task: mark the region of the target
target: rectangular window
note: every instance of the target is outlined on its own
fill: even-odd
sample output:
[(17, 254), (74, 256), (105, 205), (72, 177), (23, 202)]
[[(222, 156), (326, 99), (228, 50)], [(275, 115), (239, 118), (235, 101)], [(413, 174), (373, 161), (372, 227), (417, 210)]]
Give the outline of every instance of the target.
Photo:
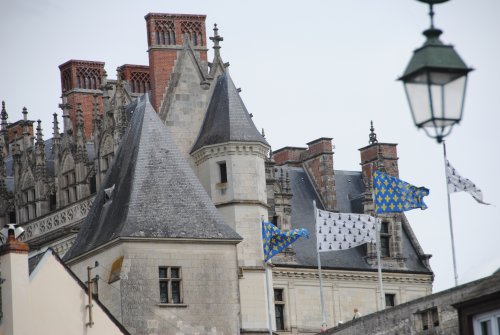
[(437, 307), (435, 307), (430, 309), (420, 312), (420, 318), (422, 326), (422, 330), (427, 330), (439, 326), (439, 317)]
[(159, 277), (160, 299), (160, 303), (167, 304), (182, 304), (182, 286), (181, 269), (178, 267), (159, 267)]
[(385, 303), (386, 307), (394, 307), (395, 305), (395, 294), (385, 294)]
[(284, 315), (284, 311), (285, 303), (283, 297), (283, 289), (274, 289), (274, 297), (275, 309), (276, 329), (279, 330), (285, 330)]
[(9, 223), (16, 223), (16, 214), (15, 210), (10, 212), (9, 213)]
[(220, 183), (227, 183), (227, 169), (226, 162), (222, 162), (218, 163), (219, 167), (220, 177)]

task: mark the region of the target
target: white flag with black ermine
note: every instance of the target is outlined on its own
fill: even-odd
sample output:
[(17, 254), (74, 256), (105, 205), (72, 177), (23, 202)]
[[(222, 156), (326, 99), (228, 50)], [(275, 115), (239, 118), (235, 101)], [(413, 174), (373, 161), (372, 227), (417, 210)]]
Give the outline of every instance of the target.
[(450, 193), (464, 191), (468, 193), (478, 202), (487, 205), (491, 205), (483, 201), (483, 195), (481, 190), (470, 180), (459, 175), (458, 171), (450, 164), (448, 160), (446, 160), (446, 172), (448, 189)]
[(346, 250), (367, 243), (376, 243), (376, 223), (380, 224), (380, 220), (366, 214), (336, 213), (326, 211), (318, 209), (316, 219), (317, 245), (318, 252), (323, 252), (341, 250)]

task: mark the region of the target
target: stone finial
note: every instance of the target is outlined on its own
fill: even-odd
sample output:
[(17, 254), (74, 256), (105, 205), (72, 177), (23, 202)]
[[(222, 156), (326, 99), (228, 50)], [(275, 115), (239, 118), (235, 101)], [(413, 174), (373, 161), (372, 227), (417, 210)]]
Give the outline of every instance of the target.
[(36, 141), (39, 145), (39, 143), (43, 143), (43, 137), (41, 125), (41, 120), (37, 120), (36, 137)]
[(53, 116), (53, 135), (54, 139), (58, 139), (60, 138), (59, 125), (58, 125), (59, 123), (57, 117), (57, 113), (54, 113)]
[(370, 121), (371, 125), (370, 130), (369, 140), (369, 144), (373, 144), (378, 143), (377, 136), (375, 132), (373, 131), (375, 130), (373, 126), (373, 121)]
[(5, 107), (5, 101), (2, 101), (1, 118), (2, 130), (7, 124), (8, 114)]
[(220, 51), (221, 45), (220, 47), (219, 42), (223, 41), (223, 37), (218, 34), (218, 30), (216, 22), (214, 25), (214, 36), (209, 38), (210, 40), (214, 42), (213, 48), (214, 50), (215, 57), (218, 58), (220, 57)]

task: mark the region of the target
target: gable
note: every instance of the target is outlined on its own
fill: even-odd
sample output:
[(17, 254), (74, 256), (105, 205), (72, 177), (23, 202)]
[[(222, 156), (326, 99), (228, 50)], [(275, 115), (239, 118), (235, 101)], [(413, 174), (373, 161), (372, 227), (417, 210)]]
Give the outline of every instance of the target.
[[(89, 330), (86, 324), (88, 320), (88, 314), (87, 310), (88, 298), (85, 287), (67, 267), (49, 250), (44, 255), (30, 276), (31, 321), (38, 334), (88, 334)], [(94, 301), (92, 311), (93, 322), (92, 333), (110, 334), (129, 334), (126, 330), (112, 317), (98, 301)]]

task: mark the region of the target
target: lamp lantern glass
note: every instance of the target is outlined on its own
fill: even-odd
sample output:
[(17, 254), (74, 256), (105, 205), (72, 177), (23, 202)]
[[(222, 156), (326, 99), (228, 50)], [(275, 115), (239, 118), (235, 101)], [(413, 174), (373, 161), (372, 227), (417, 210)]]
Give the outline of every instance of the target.
[(416, 49), (403, 75), (399, 78), (403, 83), (408, 101), (415, 125), (419, 128), (423, 128), (428, 135), (434, 138), (439, 142), (450, 133), (453, 126), (461, 121), (463, 112), (468, 72), (474, 70), (466, 65), (451, 45), (444, 45), (440, 40), (441, 30), (434, 28), (432, 19), (434, 14), (432, 8), (433, 4), (438, 2), (419, 0), (430, 4), (431, 27), (423, 32), (427, 39), (422, 47)]

